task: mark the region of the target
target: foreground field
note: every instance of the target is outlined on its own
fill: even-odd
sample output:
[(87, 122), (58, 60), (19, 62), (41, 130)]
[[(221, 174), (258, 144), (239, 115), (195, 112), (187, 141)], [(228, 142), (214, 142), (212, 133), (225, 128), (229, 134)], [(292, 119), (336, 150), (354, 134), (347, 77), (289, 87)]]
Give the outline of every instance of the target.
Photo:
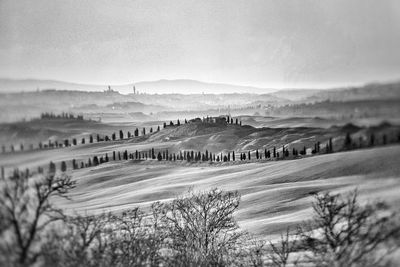
[(311, 194), (323, 190), (330, 190), (336, 192), (345, 192), (355, 188), (359, 189), (362, 201), (382, 200), (386, 201), (395, 209), (400, 205), (400, 165), (398, 160), (400, 155), (400, 145), (369, 149), (311, 157), (297, 160), (242, 164), (238, 165), (222, 164), (217, 166), (195, 165), (180, 165), (165, 163), (110, 162), (94, 168), (81, 169), (71, 173), (78, 183), (71, 195), (72, 200), (58, 200), (58, 204), (65, 208), (70, 213), (76, 212), (99, 213), (103, 211), (112, 211), (117, 212), (127, 208), (139, 206), (148, 207), (153, 201), (167, 201), (191, 188), (195, 190), (204, 190), (216, 187), (228, 190), (238, 190), (242, 196), (242, 200), (239, 210), (236, 215), (240, 225), (245, 229), (255, 234), (272, 237), (276, 234), (307, 219), (311, 213)]

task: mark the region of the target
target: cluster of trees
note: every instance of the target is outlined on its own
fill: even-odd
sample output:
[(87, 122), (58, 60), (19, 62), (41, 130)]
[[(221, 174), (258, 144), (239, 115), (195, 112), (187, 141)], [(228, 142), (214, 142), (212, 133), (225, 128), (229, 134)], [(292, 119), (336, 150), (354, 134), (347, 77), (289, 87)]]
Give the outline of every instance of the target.
[(51, 112), (50, 113), (46, 112), (45, 113), (41, 113), (40, 118), (43, 119), (63, 119), (76, 120), (80, 120), (80, 121), (84, 120), (84, 119), (83, 115), (75, 115), (71, 113), (67, 113), (63, 112), (60, 114), (55, 114)]
[(392, 143), (400, 142), (400, 132), (399, 132), (396, 139), (396, 137), (389, 138), (387, 134), (385, 133), (377, 137), (374, 133), (370, 133), (369, 138), (364, 138), (362, 135), (357, 138), (352, 137), (350, 133), (346, 133), (346, 134), (343, 145), (343, 150), (351, 150), (363, 148), (371, 147), (379, 145), (386, 145)]
[(190, 266), (390, 266), (390, 253), (398, 251), (400, 227), (397, 222), (397, 215), (390, 212), (386, 203), (379, 203), (363, 206), (358, 203), (356, 191), (346, 196), (338, 195), (327, 192), (315, 195), (313, 203), (313, 217), (297, 226), (298, 230), (294, 232), (289, 229), (281, 235), (281, 240), (274, 242), (255, 237), (240, 228), (234, 216), (240, 205), (240, 195), (237, 191), (228, 192), (217, 189), (203, 192), (192, 191), (169, 202), (156, 202), (151, 205), (150, 212), (145, 212), (138, 208), (129, 209), (117, 214), (107, 213), (96, 215), (68, 215), (53, 205), (52, 200), (57, 197), (69, 198), (68, 192), (75, 187), (75, 183), (67, 176), (57, 176), (50, 174), (43, 176), (20, 176), (17, 172), (8, 178), (1, 178), (0, 195), (0, 266)]

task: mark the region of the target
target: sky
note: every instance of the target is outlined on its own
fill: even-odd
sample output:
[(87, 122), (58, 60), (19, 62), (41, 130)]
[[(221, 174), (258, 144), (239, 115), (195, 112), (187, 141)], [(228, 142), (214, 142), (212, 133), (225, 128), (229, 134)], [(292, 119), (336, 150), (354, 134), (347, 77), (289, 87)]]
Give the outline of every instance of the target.
[(187, 79), (270, 88), (319, 88), (345, 86), (381, 81), (400, 80), (400, 0), (266, 0), (258, 1), (214, 0), (190, 1), (160, 0), (94, 1), (76, 0), (63, 1), (57, 0), (0, 0), (0, 78), (24, 78), (49, 79), (90, 84), (118, 84), (165, 79)]

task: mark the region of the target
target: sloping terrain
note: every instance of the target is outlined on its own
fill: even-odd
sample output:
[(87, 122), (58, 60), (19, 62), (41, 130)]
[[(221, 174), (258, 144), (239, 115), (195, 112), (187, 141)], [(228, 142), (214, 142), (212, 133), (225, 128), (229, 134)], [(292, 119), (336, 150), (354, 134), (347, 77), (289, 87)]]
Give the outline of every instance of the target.
[(243, 228), (259, 235), (271, 236), (285, 230), (289, 226), (293, 227), (297, 224), (309, 218), (311, 212), (310, 203), (312, 199), (311, 194), (325, 190), (331, 190), (335, 192), (346, 192), (355, 188), (359, 189), (362, 201), (378, 199), (386, 201), (391, 205), (393, 209), (398, 209), (400, 202), (400, 166), (397, 161), (400, 156), (400, 145), (324, 155), (296, 160), (243, 164), (239, 165), (221, 164), (214, 166), (178, 166), (167, 163), (161, 164), (126, 162), (110, 162), (97, 167), (73, 171), (72, 175), (78, 183), (76, 188), (71, 193), (72, 200), (57, 200), (58, 204), (66, 208), (68, 212), (78, 212), (99, 213), (105, 211), (112, 211), (117, 212), (127, 208), (141, 206), (145, 208), (155, 201), (167, 201), (191, 188), (195, 190), (205, 190), (216, 187), (228, 190), (238, 190), (242, 196), (242, 201), (236, 216)]
[(148, 127), (153, 127), (160, 124), (160, 122), (153, 122), (143, 123), (139, 122), (127, 123), (103, 123), (91, 120), (59, 119), (34, 119), (30, 121), (24, 121), (12, 123), (0, 123), (0, 144), (9, 146), (10, 145), (19, 146), (20, 142), (24, 144), (26, 149), (32, 143), (36, 148), (39, 142), (45, 143), (49, 140), (62, 142), (66, 138), (77, 138), (79, 143), (80, 143), (82, 137), (88, 137), (91, 133), (95, 137), (97, 133), (104, 135), (110, 135), (114, 132), (118, 132), (120, 130), (124, 130), (125, 134), (129, 131), (133, 132), (136, 127), (142, 128), (144, 124)]
[[(355, 126), (350, 124), (326, 129), (309, 127), (285, 128), (258, 128), (220, 123), (191, 122), (180, 126), (168, 126), (160, 131), (145, 136), (135, 137), (128, 139), (80, 145), (64, 148), (48, 149), (0, 154), (0, 165), (11, 171), (14, 167), (35, 169), (39, 166), (47, 167), (51, 160), (57, 164), (65, 160), (70, 168), (72, 159), (85, 162), (94, 156), (111, 155), (113, 151), (120, 152), (126, 150), (130, 153), (137, 151), (148, 152), (152, 147), (157, 151), (168, 149), (170, 153), (177, 153), (182, 150), (207, 151), (215, 153), (235, 151), (237, 153), (250, 151), (254, 156), (255, 150), (271, 149), (276, 146), (277, 151), (281, 151), (283, 144), (290, 152), (293, 148), (300, 150), (304, 148), (311, 149), (316, 142), (320, 142), (323, 150), (330, 137), (332, 138), (334, 152), (342, 149), (345, 136), (347, 133), (351, 134), (353, 142), (356, 147), (361, 145), (365, 147), (369, 146), (369, 139), (373, 132), (375, 136), (375, 145), (382, 145), (384, 135), (388, 143), (399, 142), (400, 127), (386, 124), (368, 128)], [(133, 132), (135, 125), (125, 125), (124, 128), (107, 125), (106, 129), (98, 129), (98, 132), (121, 129), (125, 131), (129, 130)], [(59, 126), (58, 131), (67, 133), (73, 131), (73, 127), (68, 128), (67, 124)], [(103, 125), (94, 123), (93, 127), (106, 127)], [(82, 134), (86, 138), (88, 142), (88, 134)], [(29, 136), (29, 132), (25, 133)]]

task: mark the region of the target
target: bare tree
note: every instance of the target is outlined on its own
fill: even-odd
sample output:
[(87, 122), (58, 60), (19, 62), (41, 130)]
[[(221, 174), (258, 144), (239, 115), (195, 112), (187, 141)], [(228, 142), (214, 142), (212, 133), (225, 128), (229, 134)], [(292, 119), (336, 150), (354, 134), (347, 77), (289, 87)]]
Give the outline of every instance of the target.
[(3, 257), (0, 256), (0, 263), (13, 266), (25, 266), (34, 263), (39, 255), (36, 245), (40, 238), (40, 235), (51, 222), (62, 218), (61, 210), (55, 208), (50, 200), (53, 197), (67, 197), (68, 191), (74, 187), (75, 183), (67, 175), (57, 176), (51, 174), (44, 176), (40, 175), (32, 176), (21, 175), (17, 170), (11, 177), (1, 179), (0, 188), (0, 205), (1, 223), (0, 238), (2, 241), (0, 247), (0, 253)]
[(238, 231), (238, 226), (233, 216), (239, 205), (240, 199), (238, 192), (226, 192), (216, 189), (206, 192), (195, 193), (191, 191), (185, 196), (176, 198), (172, 203), (164, 205), (163, 214), (163, 222), (167, 225), (167, 229), (170, 240), (170, 248), (175, 255), (175, 260), (184, 265), (230, 265), (229, 263), (234, 257), (230, 257), (230, 253), (235, 251), (235, 247), (239, 244), (240, 239), (244, 234)]
[(290, 236), (290, 230), (288, 227), (285, 234), (282, 233), (279, 241), (275, 244), (270, 241), (269, 244), (270, 244), (271, 252), (268, 256), (273, 266), (282, 267), (286, 267), (289, 263), (289, 257), (295, 249), (297, 241), (297, 236), (295, 235)]
[(358, 203), (357, 196), (357, 191), (353, 191), (349, 196), (345, 197), (329, 193), (319, 194), (315, 196), (315, 201), (313, 208), (315, 214), (312, 223), (300, 230), (301, 236), (305, 243), (305, 249), (311, 252), (310, 260), (318, 266), (376, 266), (383, 263), (383, 257), (396, 248), (391, 244), (390, 239), (394, 236), (399, 234), (400, 226), (391, 222), (391, 218), (395, 218), (393, 214), (388, 214), (384, 215), (381, 211), (385, 211), (385, 206), (381, 203), (370, 204), (362, 206)]

